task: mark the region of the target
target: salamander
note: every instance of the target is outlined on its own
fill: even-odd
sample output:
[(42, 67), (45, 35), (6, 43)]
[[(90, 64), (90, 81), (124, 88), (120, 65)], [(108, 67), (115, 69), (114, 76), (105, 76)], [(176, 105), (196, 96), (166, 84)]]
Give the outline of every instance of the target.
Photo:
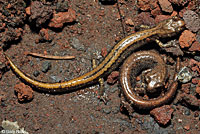
[[(143, 71), (148, 70), (150, 70), (145, 73), (145, 80), (147, 84), (147, 92), (151, 92), (152, 93), (157, 92), (154, 90), (158, 90), (161, 91), (161, 90), (165, 84), (165, 80), (167, 79), (167, 71), (165, 63), (159, 54), (155, 52), (151, 51), (139, 51), (135, 53), (134, 53), (125, 60), (120, 70), (120, 86), (121, 84), (123, 94), (124, 94), (126, 99), (133, 105), (140, 109), (151, 109), (164, 104), (170, 101), (173, 97), (175, 95), (178, 84), (176, 77), (174, 75), (174, 81), (172, 82), (164, 96), (156, 98), (148, 99), (144, 99), (136, 93), (134, 89), (136, 84), (136, 77)], [(179, 61), (177, 61), (177, 66), (176, 70), (179, 70)]]
[(121, 62), (124, 60), (124, 57), (128, 56), (127, 50), (128, 51), (131, 47), (131, 51), (135, 50), (144, 45), (144, 44), (139, 42), (145, 40), (146, 38), (150, 38), (154, 36), (159, 37), (169, 37), (175, 35), (183, 29), (185, 24), (183, 20), (182, 20), (177, 17), (173, 17), (171, 18), (163, 21), (157, 24), (155, 27), (141, 31), (135, 33), (128, 36), (123, 39), (112, 48), (111, 50), (101, 63), (95, 68), (87, 73), (83, 75), (68, 81), (57, 83), (51, 83), (41, 82), (37, 80), (35, 80), (31, 78), (18, 69), (8, 56), (6, 56), (7, 59), (13, 71), (23, 80), (29, 84), (35, 87), (40, 91), (52, 93), (67, 92), (74, 90), (74, 88), (79, 88), (88, 84), (90, 84), (94, 82), (97, 82), (99, 78), (101, 78), (108, 74), (116, 68), (119, 64)]

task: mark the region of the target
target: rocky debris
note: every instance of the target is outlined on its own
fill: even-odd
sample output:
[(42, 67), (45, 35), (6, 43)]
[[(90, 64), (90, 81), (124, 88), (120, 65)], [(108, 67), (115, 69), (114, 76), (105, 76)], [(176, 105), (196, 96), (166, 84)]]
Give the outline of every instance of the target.
[(108, 52), (107, 53), (107, 48), (105, 47), (101, 49), (101, 54), (103, 57), (107, 57), (106, 56)]
[(107, 83), (112, 84), (113, 84), (117, 81), (119, 76), (119, 72), (118, 71), (114, 71), (108, 76), (107, 81)]
[(138, 0), (138, 5), (137, 3), (138, 8), (139, 8), (143, 11), (147, 11), (152, 9), (153, 7), (153, 9), (158, 6), (157, 4), (157, 0)]
[(196, 70), (199, 75), (200, 73), (200, 62), (197, 61), (193, 59), (192, 58), (189, 62), (189, 65), (191, 69), (194, 73)]
[(177, 78), (180, 82), (185, 83), (189, 82), (192, 78), (192, 74), (189, 69), (189, 68), (185, 66), (186, 67), (181, 68), (179, 72), (178, 73)]
[(200, 51), (200, 42), (196, 41), (195, 41), (189, 49), (189, 51)]
[(175, 109), (173, 109), (168, 105), (164, 105), (164, 106), (157, 108), (154, 109), (150, 111), (150, 113), (155, 119), (159, 124), (166, 125), (171, 119), (172, 114), (174, 110)]
[(25, 101), (29, 101), (33, 99), (33, 91), (31, 87), (27, 85), (23, 84), (25, 83), (19, 83), (21, 84), (16, 84), (15, 86), (15, 90), (17, 94), (18, 100), (22, 102)]
[(0, 46), (0, 80), (2, 76), (5, 72), (7, 67), (6, 65), (7, 61), (5, 58), (5, 57), (3, 53), (3, 51)]
[(183, 52), (180, 48), (181, 47), (177, 44), (180, 43), (176, 40), (172, 40), (168, 42), (165, 44), (171, 46), (169, 47), (163, 47), (162, 50), (163, 48), (166, 52), (171, 53), (176, 56), (183, 56), (184, 53)]
[(56, 4), (56, 11), (59, 12), (66, 12), (68, 10), (69, 6), (69, 1), (62, 0), (58, 0), (58, 2)]
[(170, 13), (173, 11), (173, 8), (171, 4), (168, 0), (158, 0), (162, 10), (163, 11)]
[(45, 23), (48, 19), (49, 20), (53, 13), (52, 7), (45, 5), (41, 2), (39, 1), (34, 1), (32, 2), (31, 3), (30, 10), (30, 14), (29, 19), (30, 23), (32, 23), (36, 25), (36, 27), (41, 27), (41, 25)]
[(179, 39), (179, 41), (181, 48), (190, 47), (192, 44), (196, 39), (196, 35), (191, 32), (192, 31), (186, 30), (184, 31), (183, 31)]
[(24, 24), (24, 21), (26, 17), (25, 9), (26, 5), (24, 1), (25, 0), (0, 0), (0, 19), (5, 25), (5, 27), (19, 27), (19, 26)]
[(23, 31), (21, 27), (23, 27), (24, 23), (24, 21), (26, 18), (25, 7), (26, 5), (24, 1), (22, 0), (9, 0), (11, 1), (5, 0), (0, 0), (0, 42), (2, 42), (2, 47), (6, 47), (7, 43), (10, 42), (17, 40), (21, 37)]
[(199, 107), (200, 105), (200, 100), (195, 97), (194, 95), (190, 94), (183, 93), (179, 95), (181, 96), (179, 98), (181, 99), (177, 101), (182, 102), (182, 104), (184, 104), (192, 106)]
[(6, 43), (9, 42), (14, 41), (20, 39), (21, 36), (23, 31), (21, 28), (6, 28), (4, 33), (0, 33), (0, 39), (3, 39), (1, 41)]
[(183, 127), (185, 130), (190, 130), (190, 124), (188, 124)]
[(195, 90), (198, 95), (200, 95), (200, 86), (196, 86), (196, 89)]
[(168, 0), (172, 3), (180, 6), (183, 6), (189, 2), (187, 1), (191, 1), (189, 0)]
[(186, 26), (186, 28), (193, 32), (197, 32), (200, 28), (200, 19), (198, 14), (191, 10), (188, 10), (183, 13), (183, 18), (185, 22)]
[(63, 12), (55, 13), (53, 14), (53, 18), (51, 19), (49, 24), (48, 25), (49, 27), (58, 28), (62, 28), (65, 23), (70, 23), (75, 21), (76, 19), (76, 12), (70, 8), (67, 12)]
[(167, 15), (157, 15), (155, 19), (155, 22), (158, 23), (164, 20), (171, 18), (171, 16)]
[(48, 29), (42, 28), (39, 33), (40, 38), (39, 36), (39, 42), (47, 42), (45, 41), (50, 42), (52, 41), (54, 36), (52, 35), (50, 30)]
[(48, 72), (49, 69), (50, 71), (51, 67), (51, 62), (47, 61), (45, 61), (42, 63), (42, 67), (41, 71), (45, 73)]
[(84, 50), (85, 50), (85, 46), (79, 41), (80, 40), (74, 37), (70, 40), (70, 45), (74, 48), (79, 51)]
[(133, 23), (134, 21), (134, 24), (138, 26), (139, 25), (149, 25), (147, 26), (155, 25), (155, 20), (152, 18), (150, 13), (146, 12), (143, 12), (139, 14), (138, 15), (135, 19), (134, 17)]

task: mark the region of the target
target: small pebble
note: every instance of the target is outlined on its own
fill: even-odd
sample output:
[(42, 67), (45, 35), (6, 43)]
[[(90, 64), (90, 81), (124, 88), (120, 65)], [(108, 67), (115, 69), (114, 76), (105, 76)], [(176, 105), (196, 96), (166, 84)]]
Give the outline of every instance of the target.
[(186, 29), (187, 27), (190, 31), (194, 32), (197, 32), (200, 28), (200, 19), (198, 14), (191, 10), (188, 10), (184, 12), (183, 17), (184, 20), (186, 24)]
[(58, 82), (56, 83), (61, 82), (62, 79), (60, 77), (56, 76), (50, 76), (50, 78), (51, 78), (53, 82)]
[(49, 69), (50, 71), (51, 67), (51, 62), (47, 61), (44, 61), (42, 64), (42, 70), (41, 71), (45, 73), (48, 72)]
[(71, 43), (70, 44), (74, 49), (79, 50), (85, 50), (85, 48), (83, 44), (81, 43), (80, 43), (79, 39), (78, 39), (74, 37), (71, 39)]
[(177, 78), (180, 82), (185, 83), (189, 82), (192, 78), (192, 75), (190, 71), (189, 72), (189, 68), (185, 67), (181, 68), (181, 69), (178, 74)]
[(104, 108), (103, 111), (103, 113), (110, 114), (111, 113), (111, 109), (109, 108)]
[(186, 115), (190, 115), (190, 110), (189, 109), (185, 109), (184, 114)]
[(200, 56), (194, 56), (194, 59), (200, 62)]
[(33, 74), (35, 77), (39, 76), (40, 72), (37, 70), (33, 72)]
[(112, 113), (116, 114), (119, 113), (120, 109), (117, 105), (116, 107), (112, 108)]

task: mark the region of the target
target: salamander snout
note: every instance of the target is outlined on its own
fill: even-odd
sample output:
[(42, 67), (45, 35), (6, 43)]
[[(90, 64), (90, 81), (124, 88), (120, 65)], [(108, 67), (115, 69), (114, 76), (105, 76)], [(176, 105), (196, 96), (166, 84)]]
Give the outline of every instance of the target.
[(185, 28), (185, 22), (179, 18), (175, 16), (171, 18), (163, 21), (158, 24), (157, 27), (158, 32), (157, 30), (157, 32), (159, 36), (164, 37), (168, 37), (172, 36), (181, 31)]

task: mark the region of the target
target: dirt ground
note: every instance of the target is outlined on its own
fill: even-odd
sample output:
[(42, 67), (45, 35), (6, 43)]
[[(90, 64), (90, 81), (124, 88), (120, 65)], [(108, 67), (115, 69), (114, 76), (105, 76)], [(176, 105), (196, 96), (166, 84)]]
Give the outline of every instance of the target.
[[(103, 134), (118, 133), (128, 134), (132, 133), (165, 134), (193, 134), (200, 133), (200, 96), (200, 55), (200, 29), (198, 28), (200, 21), (200, 4), (198, 0), (187, 0), (183, 1), (169, 0), (162, 0), (169, 3), (164, 4), (159, 0), (155, 0), (151, 1), (147, 0), (118, 0), (118, 2), (110, 0), (49, 0), (38, 1), (16, 0), (6, 1), (0, 0), (0, 47), (1, 51), (0, 64), (0, 125), (3, 120), (8, 120), (12, 122), (18, 122), (18, 125), (30, 134), (48, 134), (83, 133)], [(120, 88), (119, 81), (113, 82), (104, 81), (105, 93), (109, 99), (107, 105), (98, 99), (99, 86), (98, 83), (73, 92), (61, 94), (49, 94), (40, 92), (27, 86), (23, 86), (23, 82), (13, 73), (3, 55), (4, 51), (22, 71), (35, 79), (45, 82), (57, 82), (66, 81), (81, 75), (92, 70), (92, 60), (94, 57), (99, 64), (112, 47), (118, 42), (126, 36), (135, 32), (135, 28), (142, 24), (153, 26), (159, 21), (174, 15), (174, 14), (184, 18), (184, 11), (190, 15), (185, 14), (185, 19), (188, 23), (186, 32), (190, 32), (193, 37), (181, 40), (182, 32), (173, 38), (180, 46), (180, 51), (184, 53), (181, 57), (182, 66), (187, 66), (192, 73), (192, 80), (185, 84), (179, 83), (176, 96), (169, 105), (173, 112), (168, 123), (164, 125), (157, 120), (149, 111), (139, 111), (133, 112), (131, 116), (121, 109), (121, 105), (119, 93)], [(51, 60), (27, 56), (25, 55), (30, 52), (44, 54), (61, 56), (68, 55), (75, 56), (75, 59), (69, 60)], [(25, 101), (16, 88), (30, 88), (32, 96)], [(174, 54), (168, 55), (156, 45), (152, 45), (147, 49), (153, 49), (172, 58), (171, 66), (174, 64)], [(188, 17), (196, 16), (197, 23), (195, 20), (190, 24)], [(67, 17), (56, 21), (56, 17), (60, 12), (62, 17)], [(171, 5), (166, 9), (167, 4)], [(0, 130), (4, 130), (3, 125)], [(169, 38), (167, 41), (173, 40)], [(184, 42), (192, 42), (184, 44)], [(119, 71), (118, 67), (115, 71)]]

